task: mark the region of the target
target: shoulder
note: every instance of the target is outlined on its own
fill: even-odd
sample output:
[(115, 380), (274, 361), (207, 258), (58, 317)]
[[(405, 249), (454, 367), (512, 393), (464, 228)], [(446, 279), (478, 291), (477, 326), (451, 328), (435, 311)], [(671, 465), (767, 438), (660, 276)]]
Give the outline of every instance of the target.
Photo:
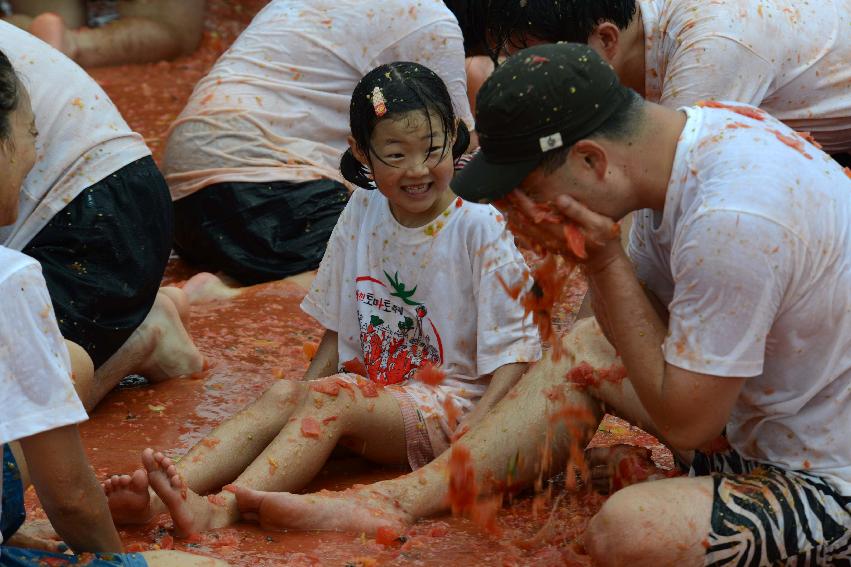
[(495, 238), (505, 233), (506, 229), (506, 223), (502, 214), (492, 205), (475, 203), (464, 201), (459, 197), (453, 202), (452, 209), (453, 214), (459, 215), (457, 221), (460, 227), (465, 233), (483, 238)]

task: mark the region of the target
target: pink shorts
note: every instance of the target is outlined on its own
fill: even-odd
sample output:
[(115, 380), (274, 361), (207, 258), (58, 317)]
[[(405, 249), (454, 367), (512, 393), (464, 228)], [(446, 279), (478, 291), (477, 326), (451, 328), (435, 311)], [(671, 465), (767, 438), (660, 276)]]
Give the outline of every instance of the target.
[[(432, 386), (413, 380), (409, 380), (403, 383), (385, 387), (384, 390), (398, 401), (404, 425), (408, 460), (411, 470), (416, 470), (427, 464), (449, 447), (458, 422), (474, 407), (486, 389), (489, 378), (477, 380), (463, 380), (447, 377), (440, 386)], [(341, 374), (338, 376), (354, 384), (365, 378), (352, 374)], [(450, 422), (450, 412), (457, 413), (453, 423)]]

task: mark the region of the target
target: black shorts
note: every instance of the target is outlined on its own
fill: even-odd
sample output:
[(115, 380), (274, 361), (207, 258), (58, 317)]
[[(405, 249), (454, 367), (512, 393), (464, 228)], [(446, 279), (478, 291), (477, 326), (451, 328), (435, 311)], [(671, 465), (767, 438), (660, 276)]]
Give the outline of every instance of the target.
[(323, 256), (332, 231), (348, 199), (348, 189), (337, 181), (322, 179), (306, 182), (283, 181), (264, 183), (231, 182), (212, 185), (175, 202), (175, 249), (186, 261), (212, 271), (221, 271), (247, 285), (276, 280), (317, 268)]
[(78, 344), (89, 354), (97, 368), (118, 350), (145, 318), (153, 305), (170, 254), (173, 231), (173, 211), (167, 184), (152, 158), (148, 156), (129, 164), (84, 190), (60, 212), (28, 244), (22, 251), (40, 262), (62, 334), (65, 338)]

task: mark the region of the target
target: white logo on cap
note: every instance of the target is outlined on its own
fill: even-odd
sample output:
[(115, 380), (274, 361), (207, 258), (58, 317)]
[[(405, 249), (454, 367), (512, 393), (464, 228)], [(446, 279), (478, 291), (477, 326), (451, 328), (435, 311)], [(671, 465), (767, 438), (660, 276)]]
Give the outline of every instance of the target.
[(546, 152), (564, 146), (561, 134), (557, 132), (551, 135), (539, 138), (540, 147), (543, 152)]

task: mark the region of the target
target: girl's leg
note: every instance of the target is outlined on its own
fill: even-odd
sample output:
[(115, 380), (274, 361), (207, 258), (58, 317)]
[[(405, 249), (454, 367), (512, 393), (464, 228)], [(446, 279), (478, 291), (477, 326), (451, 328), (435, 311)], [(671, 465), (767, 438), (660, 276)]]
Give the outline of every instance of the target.
[[(308, 383), (283, 380), (275, 383), (257, 400), (221, 424), (191, 449), (176, 466), (176, 471), (194, 492), (203, 493), (218, 489), (225, 484), (234, 480), (264, 449), (284, 427), (308, 389)], [(103, 484), (114, 519), (117, 523), (146, 523), (156, 515), (167, 511), (157, 494), (150, 490), (147, 472), (142, 468), (131, 475), (113, 476)]]
[[(304, 487), (319, 471), (338, 442), (344, 438), (353, 440), (352, 446), (361, 447), (364, 455), (384, 463), (407, 464), (407, 457), (403, 421), (397, 399), (380, 389), (376, 397), (367, 397), (355, 386), (341, 390), (336, 396), (312, 390), (304, 396), (301, 405), (291, 416), (286, 426), (233, 483), (237, 486), (269, 491), (295, 491)], [(229, 490), (204, 498), (189, 490), (173, 463), (162, 455), (147, 450), (143, 457), (151, 485), (169, 509), (179, 534), (193, 533), (236, 523), (240, 517), (234, 496)], [(337, 381), (334, 376), (325, 381)]]

